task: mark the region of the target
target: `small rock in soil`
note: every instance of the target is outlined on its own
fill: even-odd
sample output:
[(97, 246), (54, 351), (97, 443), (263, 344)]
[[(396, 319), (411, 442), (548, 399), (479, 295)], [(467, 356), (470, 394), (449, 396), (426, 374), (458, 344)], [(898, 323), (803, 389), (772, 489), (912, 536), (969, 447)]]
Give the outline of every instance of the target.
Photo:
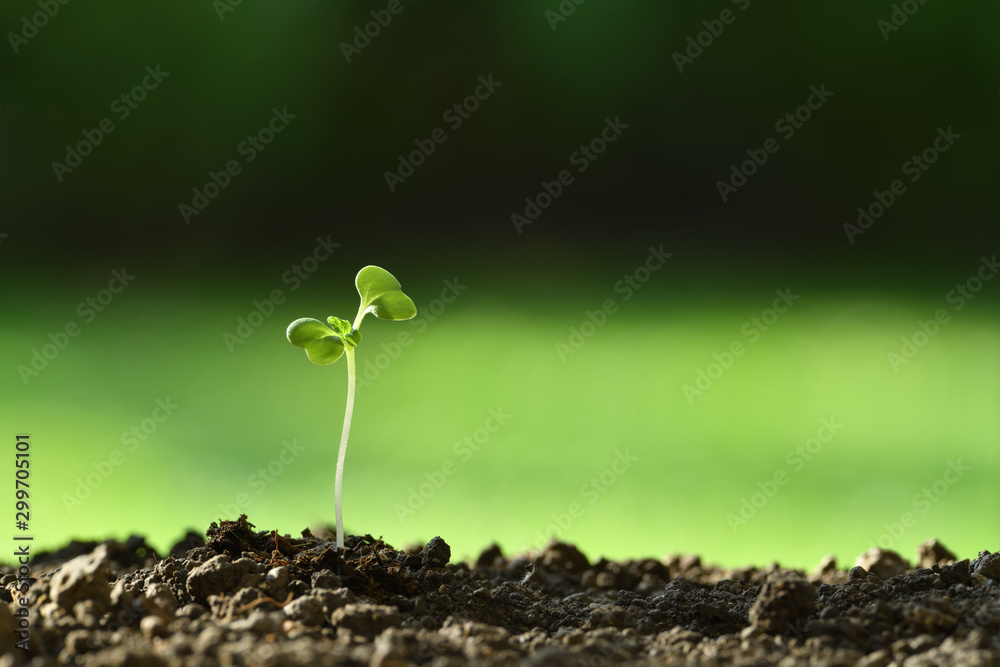
[(988, 551), (982, 551), (975, 560), (971, 563), (972, 572), (996, 581), (1000, 581), (1000, 552), (996, 553), (992, 553)]
[(904, 572), (909, 568), (908, 563), (896, 552), (877, 548), (873, 548), (858, 556), (855, 565), (863, 568), (868, 572), (873, 573), (881, 579), (888, 579)]
[(220, 554), (192, 570), (187, 580), (187, 591), (194, 599), (200, 602), (205, 602), (210, 595), (218, 595), (229, 591), (237, 584), (237, 573), (228, 556), (224, 554)]
[(749, 612), (749, 621), (753, 628), (767, 634), (777, 634), (785, 632), (806, 618), (815, 609), (816, 589), (812, 584), (800, 577), (775, 577), (766, 582)]
[(936, 539), (930, 539), (917, 546), (917, 566), (923, 568), (930, 568), (936, 564), (944, 565), (958, 560), (954, 554)]
[(826, 555), (820, 562), (814, 570), (814, 574), (819, 576), (836, 571), (836, 556), (832, 555)]
[(111, 588), (108, 583), (109, 562), (107, 545), (103, 544), (96, 547), (93, 552), (78, 556), (63, 565), (53, 576), (51, 582), (51, 598), (64, 609), (70, 610), (80, 601), (89, 600), (102, 610), (110, 605)]
[(430, 568), (443, 567), (449, 563), (451, 556), (451, 549), (441, 537), (433, 537), (420, 552), (421, 561), (424, 568)]
[(399, 610), (395, 607), (360, 603), (358, 604), (349, 604), (334, 611), (331, 618), (334, 627), (347, 629), (354, 633), (367, 637), (374, 637), (389, 627), (397, 627), (401, 621)]

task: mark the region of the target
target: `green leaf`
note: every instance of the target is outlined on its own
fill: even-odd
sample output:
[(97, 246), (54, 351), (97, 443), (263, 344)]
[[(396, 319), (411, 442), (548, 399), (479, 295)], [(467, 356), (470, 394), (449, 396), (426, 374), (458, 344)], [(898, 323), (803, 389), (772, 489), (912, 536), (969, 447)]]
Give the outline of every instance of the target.
[(328, 319), (329, 324), (342, 338), (346, 338), (350, 334), (352, 329), (350, 322), (330, 315)]
[(363, 268), (356, 277), (356, 284), (361, 301), (360, 317), (369, 312), (382, 320), (405, 320), (413, 318), (416, 314), (416, 308), (412, 300), (402, 292), (400, 283), (387, 271), (379, 267), (370, 265)]
[(338, 334), (346, 346), (350, 348), (356, 347), (361, 340), (361, 333), (356, 329), (352, 329), (351, 325), (348, 321), (332, 316), (328, 318), (329, 324)]
[(333, 363), (343, 354), (345, 346), (343, 341), (333, 328), (318, 320), (311, 318), (301, 318), (291, 323), (287, 329), (286, 334), (289, 341), (295, 345), (304, 348), (309, 359), (314, 363), (321, 365), (325, 365)]
[(335, 336), (318, 339), (310, 343), (305, 346), (306, 353), (309, 359), (314, 363), (320, 365), (326, 365), (331, 364), (338, 360), (343, 353), (345, 348), (343, 341)]
[(295, 345), (300, 347), (304, 347), (309, 343), (317, 339), (326, 337), (331, 335), (335, 335), (335, 331), (329, 326), (320, 321), (313, 318), (299, 318), (291, 323), (287, 328), (286, 335), (289, 341)]

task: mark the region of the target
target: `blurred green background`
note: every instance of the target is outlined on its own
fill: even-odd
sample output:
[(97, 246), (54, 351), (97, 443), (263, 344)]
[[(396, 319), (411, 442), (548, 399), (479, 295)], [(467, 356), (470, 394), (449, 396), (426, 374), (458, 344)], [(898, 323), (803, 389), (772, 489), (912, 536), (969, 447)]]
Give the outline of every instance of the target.
[[(365, 322), (358, 359), (361, 378), (345, 475), (347, 531), (374, 534), (398, 546), (441, 534), (460, 558), (498, 541), (508, 553), (540, 546), (549, 534), (576, 543), (590, 556), (633, 557), (695, 551), (711, 562), (812, 566), (832, 552), (845, 564), (876, 543), (913, 558), (915, 544), (935, 536), (963, 557), (997, 547), (1000, 529), (998, 389), (1000, 317), (996, 274), (997, 9), (914, 3), (904, 24), (882, 35), (894, 5), (857, 3), (793, 8), (741, 3), (525, 2), (467, 6), (373, 3), (186, 3), (169, 7), (44, 6), (18, 0), (0, 10), (7, 41), (0, 98), (0, 313), (0, 348), (8, 379), (0, 387), (4, 435), (32, 434), (32, 531), (39, 547), (57, 547), (68, 539), (144, 534), (163, 549), (185, 531), (244, 511), (259, 528), (292, 533), (333, 519), (333, 478), (346, 386), (346, 364), (317, 368), (283, 338), (286, 324), (300, 316), (354, 318), (353, 276), (369, 262), (392, 270), (420, 310), (411, 323)], [(565, 169), (575, 178), (532, 224), (517, 229), (511, 218)], [(724, 202), (717, 186), (770, 137), (780, 146)], [(898, 179), (907, 187), (864, 233), (849, 240), (845, 227)], [(439, 127), (447, 137), (400, 183), (388, 188), (386, 174)], [(616, 118), (628, 127), (581, 171), (573, 154)], [(232, 160), (239, 166), (202, 211), (185, 221), (182, 209)], [(905, 164), (949, 129), (960, 136), (913, 180)], [(57, 166), (107, 118), (114, 126), (69, 173)], [(793, 132), (776, 125), (808, 101), (813, 87), (832, 94)], [(278, 109), (288, 124), (258, 151), (243, 143), (268, 125)], [(482, 76), (496, 87), (468, 105), (460, 126), (447, 111), (474, 94)], [(769, 312), (780, 289), (800, 297), (783, 313)], [(119, 293), (104, 292), (115, 270), (134, 276)], [(347, 60), (344, 49), (366, 26), (373, 35)], [(651, 249), (673, 254), (649, 273)]]

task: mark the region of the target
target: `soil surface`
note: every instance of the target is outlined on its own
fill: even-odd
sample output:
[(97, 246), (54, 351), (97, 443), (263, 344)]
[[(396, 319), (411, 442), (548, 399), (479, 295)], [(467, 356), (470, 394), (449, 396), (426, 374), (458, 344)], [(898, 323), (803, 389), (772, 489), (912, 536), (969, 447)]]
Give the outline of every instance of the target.
[(206, 539), (192, 532), (166, 556), (157, 555), (140, 536), (121, 542), (74, 542), (55, 552), (37, 554), (25, 580), (10, 566), (0, 568), (0, 665), (162, 666), (263, 665), (318, 667), (325, 665), (613, 665), (1000, 665), (1000, 553), (982, 552), (973, 560), (960, 560), (933, 539), (919, 547), (915, 567), (892, 551), (873, 550), (859, 557), (854, 567), (841, 570), (829, 556), (811, 573), (772, 567), (726, 569), (703, 564), (697, 556), (593, 562), (571, 544), (552, 542), (544, 550), (511, 557), (492, 545), (473, 562), (451, 563), (450, 547), (438, 536), (421, 547), (400, 551), (370, 536), (348, 538), (345, 550), (305, 529), (300, 538), (257, 529), (243, 517), (210, 526)]

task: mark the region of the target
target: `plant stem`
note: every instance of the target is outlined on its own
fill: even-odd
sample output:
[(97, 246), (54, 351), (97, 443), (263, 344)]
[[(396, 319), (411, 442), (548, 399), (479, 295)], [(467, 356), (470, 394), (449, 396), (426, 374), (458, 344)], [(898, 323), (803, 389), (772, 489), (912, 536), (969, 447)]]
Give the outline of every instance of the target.
[(343, 472), (347, 446), (353, 410), (355, 390), (355, 361), (353, 348), (347, 346), (345, 353), (347, 359), (348, 377), (348, 386), (346, 408), (340, 445), (338, 455), (335, 484), (335, 501), (337, 544), (338, 549), (344, 549), (344, 537), (342, 513), (342, 492)]

